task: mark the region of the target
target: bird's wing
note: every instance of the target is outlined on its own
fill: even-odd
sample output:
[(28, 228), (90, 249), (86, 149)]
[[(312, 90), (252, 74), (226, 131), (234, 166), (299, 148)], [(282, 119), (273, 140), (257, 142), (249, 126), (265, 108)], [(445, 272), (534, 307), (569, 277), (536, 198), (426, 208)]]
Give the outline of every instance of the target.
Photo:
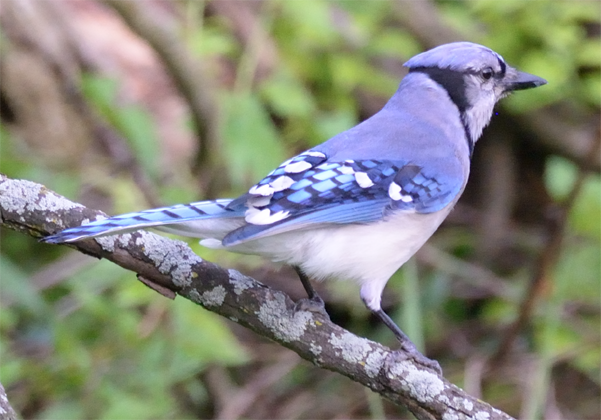
[(229, 233), (223, 240), (223, 245), (227, 247), (244, 242), (293, 230), (303, 229), (320, 224), (368, 223), (380, 220), (390, 212), (397, 211), (428, 213), (438, 211), (450, 204), (461, 189), (464, 180), (458, 171), (432, 171), (407, 161), (376, 159), (329, 161), (324, 153), (310, 150), (287, 161), (250, 189), (248, 193), (233, 201), (230, 205), (239, 206), (244, 202), (247, 207), (245, 217), (247, 224)]

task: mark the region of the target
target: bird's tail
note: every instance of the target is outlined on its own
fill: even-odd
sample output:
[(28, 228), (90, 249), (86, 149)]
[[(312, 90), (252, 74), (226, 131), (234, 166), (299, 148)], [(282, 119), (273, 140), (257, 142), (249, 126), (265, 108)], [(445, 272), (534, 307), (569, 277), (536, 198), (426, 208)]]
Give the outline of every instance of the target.
[(107, 219), (99, 220), (81, 226), (66, 229), (56, 234), (43, 238), (41, 241), (53, 244), (78, 241), (84, 239), (129, 232), (141, 229), (153, 227), (166, 231), (183, 235), (204, 238), (209, 237), (220, 238), (243, 223), (244, 210), (242, 206), (232, 209), (227, 206), (232, 199), (221, 199), (187, 204), (182, 204), (115, 216)]

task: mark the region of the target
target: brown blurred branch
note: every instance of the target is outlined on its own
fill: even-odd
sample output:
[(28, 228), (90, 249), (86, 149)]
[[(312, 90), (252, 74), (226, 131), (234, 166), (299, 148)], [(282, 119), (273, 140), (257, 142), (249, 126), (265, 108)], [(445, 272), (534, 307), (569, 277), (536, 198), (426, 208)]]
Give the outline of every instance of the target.
[(427, 0), (422, 0), (418, 1), (397, 1), (393, 2), (397, 16), (402, 23), (417, 40), (421, 44), (428, 49), (445, 43), (466, 40), (462, 35), (446, 24), (434, 2)]
[[(549, 238), (539, 257), (532, 277), (524, 298), (520, 306), (517, 318), (508, 328), (502, 338), (499, 347), (491, 360), (491, 366), (498, 365), (508, 354), (518, 334), (528, 323), (538, 299), (553, 287), (553, 272), (561, 254), (561, 250), (569, 215), (581, 191), (589, 172), (585, 168), (580, 170), (570, 193), (563, 202), (552, 209), (549, 222)], [(601, 148), (601, 139), (597, 138), (588, 154), (592, 160), (598, 156)]]
[(18, 417), (11, 405), (6, 394), (4, 387), (0, 383), (0, 420), (17, 420)]
[[(138, 274), (146, 284), (168, 296), (179, 295), (252, 330), (292, 350), (302, 357), (319, 367), (339, 373), (369, 388), (395, 403), (406, 407), (419, 419), (457, 419), (486, 418), (490, 420), (511, 419), (508, 415), (469, 395), (433, 371), (416, 363), (401, 351), (394, 351), (377, 343), (357, 336), (334, 324), (324, 315), (295, 310), (295, 304), (286, 294), (268, 287), (233, 270), (227, 270), (201, 259), (184, 242), (172, 240), (143, 231), (133, 233), (82, 241), (69, 245), (85, 254), (107, 259)], [(85, 220), (94, 220), (103, 213), (72, 202), (36, 183), (23, 180), (14, 180), (0, 174), (0, 221), (2, 226), (36, 237), (42, 237), (69, 226), (78, 226)]]
[(153, 13), (153, 8), (139, 2), (118, 0), (103, 0), (119, 14), (134, 32), (149, 43), (159, 56), (172, 77), (178, 89), (188, 104), (199, 138), (199, 150), (196, 168), (205, 180), (205, 189), (205, 193), (211, 195), (206, 189), (211, 189), (212, 177), (218, 172), (213, 170), (218, 163), (220, 138), (219, 131), (219, 106), (205, 69), (200, 62), (196, 61), (185, 47), (173, 28), (169, 27), (166, 23), (163, 14)]

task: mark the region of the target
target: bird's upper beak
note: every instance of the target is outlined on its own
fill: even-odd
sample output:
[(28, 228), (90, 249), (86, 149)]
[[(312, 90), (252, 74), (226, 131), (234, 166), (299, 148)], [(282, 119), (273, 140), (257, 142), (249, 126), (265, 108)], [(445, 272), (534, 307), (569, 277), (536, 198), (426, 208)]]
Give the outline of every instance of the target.
[(539, 77), (525, 72), (515, 71), (515, 76), (506, 81), (505, 86), (505, 92), (510, 92), (519, 90), (523, 90), (537, 87), (542, 86), (548, 82), (544, 79)]

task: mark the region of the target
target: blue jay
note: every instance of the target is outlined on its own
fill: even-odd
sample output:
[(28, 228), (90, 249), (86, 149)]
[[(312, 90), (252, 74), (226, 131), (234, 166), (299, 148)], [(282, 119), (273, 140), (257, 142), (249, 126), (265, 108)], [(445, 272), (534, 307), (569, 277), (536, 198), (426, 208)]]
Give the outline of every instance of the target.
[(49, 243), (64, 243), (152, 227), (163, 231), (201, 238), (201, 245), (235, 252), (258, 255), (294, 266), (309, 297), (309, 302), (323, 308), (323, 303), (308, 280), (345, 279), (359, 282), (361, 300), (398, 338), (403, 349), (420, 361), (436, 368), (437, 364), (419, 353), (411, 341), (381, 308), (381, 295), (388, 280), (431, 236), (453, 208), (466, 186), (474, 145), (489, 122), (496, 102), (513, 91), (537, 87), (545, 84), (546, 80), (510, 67), (499, 54), (483, 46), (465, 41), (442, 45), (411, 58), (405, 65), (409, 70), (396, 92), (381, 111), (356, 126), (286, 161), (238, 198), (196, 202), (126, 214), (68, 229), (44, 239)]

